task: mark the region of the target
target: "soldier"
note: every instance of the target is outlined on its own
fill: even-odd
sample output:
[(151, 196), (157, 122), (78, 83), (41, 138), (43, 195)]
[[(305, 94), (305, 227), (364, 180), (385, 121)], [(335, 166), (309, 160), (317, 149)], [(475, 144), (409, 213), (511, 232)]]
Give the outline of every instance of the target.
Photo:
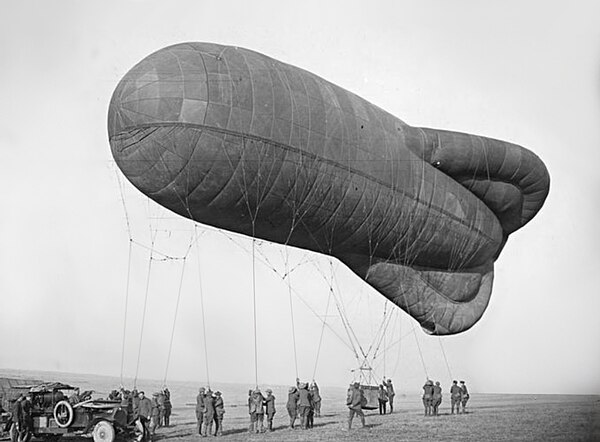
[(165, 415), (165, 396), (162, 390), (156, 394), (157, 398), (156, 400), (158, 405), (158, 411), (159, 415), (158, 419), (157, 424), (159, 428), (163, 426), (164, 425)]
[(313, 378), (313, 380), (311, 386), (311, 391), (313, 399), (314, 407), (314, 416), (318, 418), (320, 417), (321, 411), (321, 403), (322, 399), (320, 395), (320, 390), (317, 384)]
[(300, 383), (299, 395), (299, 399), (298, 403), (300, 412), (301, 426), (302, 430), (307, 428), (309, 413), (312, 406), (312, 396), (308, 388), (308, 383)]
[(254, 424), (255, 422), (255, 426), (254, 433), (264, 433), (264, 403), (265, 399), (259, 389), (255, 389), (253, 393), (252, 398), (251, 410), (255, 417)]
[(130, 420), (134, 421), (138, 418), (139, 412), (139, 405), (140, 401), (139, 394), (136, 388), (134, 388), (131, 393), (132, 415), (132, 419)]
[(219, 391), (215, 391), (215, 399), (214, 403), (215, 411), (215, 436), (222, 436), (222, 432), (224, 413), (225, 413), (224, 406), (224, 402), (222, 397), (222, 393)]
[(160, 419), (160, 414), (159, 393), (155, 392), (152, 396), (152, 401), (151, 399), (152, 406), (150, 420), (149, 430), (151, 436), (154, 436), (156, 429), (159, 425)]
[(195, 410), (197, 421), (197, 433), (202, 437), (202, 432), (204, 416), (204, 411), (205, 409), (204, 404), (205, 394), (205, 390), (202, 386), (199, 390), (199, 393), (196, 398), (196, 406)]
[(127, 421), (130, 422), (134, 420), (132, 399), (130, 391), (121, 386), (119, 397), (121, 402), (121, 409), (126, 412), (127, 417)]
[(438, 416), (438, 408), (442, 401), (442, 389), (439, 381), (436, 381), (435, 385), (433, 388), (433, 394), (432, 398), (433, 402), (433, 415)]
[(450, 390), (451, 396), (451, 414), (454, 414), (454, 410), (456, 406), (456, 411), (458, 415), (460, 411), (460, 406), (461, 396), (462, 392), (460, 387), (458, 385), (456, 380), (454, 380)]
[[(20, 434), (21, 430), (23, 427), (23, 412), (22, 405), (24, 397), (21, 393), (14, 403), (12, 407), (12, 416), (13, 426), (15, 430), (14, 433), (11, 431), (12, 434)], [(12, 426), (11, 429), (12, 431)]]
[(204, 418), (203, 416), (204, 423), (204, 436), (212, 435), (212, 428), (215, 417), (215, 396), (214, 398), (213, 393), (209, 388), (206, 393), (204, 400)]
[(352, 386), (348, 393), (347, 404), (349, 411), (348, 430), (352, 429), (351, 428), (352, 422), (355, 414), (360, 417), (363, 428), (366, 427), (364, 414), (362, 408), (366, 403), (366, 399), (363, 392), (360, 388), (360, 384), (356, 381)]
[(298, 391), (296, 387), (290, 387), (288, 393), (288, 399), (286, 404), (286, 408), (288, 412), (290, 419), (290, 429), (294, 428), (295, 421), (297, 417), (299, 395)]
[(256, 413), (252, 410), (254, 410), (253, 401), (253, 390), (249, 388), (248, 395), (248, 409), (250, 417), (250, 425), (248, 429), (248, 433), (253, 433), (255, 431), (256, 417)]
[[(165, 396), (164, 407), (164, 424), (167, 428), (170, 424), (170, 417), (172, 409), (172, 404), (170, 398), (170, 393), (169, 389), (165, 386), (163, 390), (164, 398)], [(135, 403), (134, 406), (135, 408)]]
[(389, 400), (390, 413), (393, 413), (393, 402), (395, 394), (394, 388), (392, 384), (392, 380), (388, 378), (387, 383), (385, 381), (384, 384), (386, 386), (388, 398)]
[(380, 415), (384, 415), (386, 414), (387, 402), (388, 401), (387, 392), (383, 384), (380, 384), (378, 393), (379, 413)]
[(432, 415), (433, 391), (433, 382), (428, 379), (423, 387), (424, 394), (423, 392), (423, 402), (425, 409), (425, 416)]
[(144, 391), (140, 391), (139, 394), (140, 401), (139, 402), (139, 418), (141, 423), (147, 433), (149, 430), (149, 421), (151, 417), (152, 413), (152, 401), (146, 397)]
[[(466, 405), (470, 397), (465, 383), (466, 382), (461, 380), (460, 382), (461, 396), (461, 401), (463, 414), (466, 413)], [(458, 410), (458, 405), (457, 408)]]
[(276, 412), (275, 405), (275, 397), (272, 393), (271, 388), (266, 390), (267, 395), (264, 404), (266, 408), (267, 422), (267, 431), (273, 431), (273, 418)]

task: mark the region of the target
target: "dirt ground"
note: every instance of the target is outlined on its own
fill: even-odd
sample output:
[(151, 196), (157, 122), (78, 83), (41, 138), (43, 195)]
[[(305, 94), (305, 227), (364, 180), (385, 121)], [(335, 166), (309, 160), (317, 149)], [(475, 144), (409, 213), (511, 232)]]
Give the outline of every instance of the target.
[[(442, 405), (441, 415), (437, 417), (424, 417), (417, 398), (398, 398), (397, 411), (390, 415), (380, 416), (375, 410), (367, 413), (367, 428), (362, 429), (358, 420), (353, 421), (353, 430), (347, 431), (347, 408), (334, 403), (323, 403), (324, 412), (321, 418), (315, 420), (315, 428), (308, 430), (290, 429), (286, 426), (288, 421), (285, 411), (279, 411), (275, 418), (275, 428), (273, 432), (261, 434), (251, 434), (247, 433), (248, 417), (237, 412), (224, 422), (224, 435), (218, 439), (226, 441), (359, 441), (519, 441), (600, 441), (600, 396), (525, 395), (474, 395), (466, 414), (450, 415), (447, 403)], [(176, 427), (158, 429), (155, 440), (186, 441), (197, 439), (193, 409), (178, 411)]]

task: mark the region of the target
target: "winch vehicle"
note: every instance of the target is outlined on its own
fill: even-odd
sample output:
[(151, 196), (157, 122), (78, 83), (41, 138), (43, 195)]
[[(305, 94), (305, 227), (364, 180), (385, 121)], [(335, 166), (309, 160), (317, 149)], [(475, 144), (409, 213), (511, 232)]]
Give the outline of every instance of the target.
[(27, 388), (23, 387), (23, 395), (30, 394), (32, 407), (31, 411), (32, 421), (31, 431), (19, 432), (14, 421), (10, 427), (11, 442), (27, 442), (33, 437), (51, 441), (55, 441), (66, 435), (91, 436), (95, 442), (112, 442), (119, 434), (124, 440), (141, 441), (146, 439), (144, 427), (138, 422), (132, 420), (132, 416), (119, 400), (92, 399), (92, 391), (80, 392), (79, 388), (64, 383), (46, 383)]

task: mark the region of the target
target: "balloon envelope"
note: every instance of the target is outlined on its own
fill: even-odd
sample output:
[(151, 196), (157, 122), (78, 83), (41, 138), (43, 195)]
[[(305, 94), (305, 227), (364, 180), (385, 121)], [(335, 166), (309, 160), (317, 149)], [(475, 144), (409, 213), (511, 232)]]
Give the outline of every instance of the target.
[(539, 158), (520, 146), (484, 137), (455, 132), (413, 127), (365, 100), (309, 72), (246, 49), (207, 43), (184, 43), (158, 50), (137, 64), (118, 84), (109, 106), (108, 129), (112, 153), (119, 168), (137, 189), (168, 209), (190, 219), (227, 230), (335, 256), (387, 297), (414, 317), (431, 334), (454, 334), (470, 328), (482, 315), (492, 294), (493, 264), (511, 233), (525, 224), (540, 210), (549, 190), (549, 174)]

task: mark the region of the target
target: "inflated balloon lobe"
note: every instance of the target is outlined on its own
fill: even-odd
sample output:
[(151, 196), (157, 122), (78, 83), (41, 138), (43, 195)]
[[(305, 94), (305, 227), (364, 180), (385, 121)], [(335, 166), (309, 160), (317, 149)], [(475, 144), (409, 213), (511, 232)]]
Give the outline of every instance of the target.
[(184, 43), (158, 50), (137, 64), (119, 83), (111, 100), (108, 118), (109, 141), (116, 163), (131, 183), (147, 196), (176, 213), (202, 223), (235, 232), (335, 256), (376, 289), (415, 318), (431, 334), (454, 334), (470, 328), (483, 314), (491, 295), (494, 263), (511, 233), (526, 224), (540, 209), (549, 191), (549, 174), (538, 156), (517, 145), (479, 136), (441, 130), (413, 127), (357, 96), (309, 72), (246, 49), (207, 43)]

